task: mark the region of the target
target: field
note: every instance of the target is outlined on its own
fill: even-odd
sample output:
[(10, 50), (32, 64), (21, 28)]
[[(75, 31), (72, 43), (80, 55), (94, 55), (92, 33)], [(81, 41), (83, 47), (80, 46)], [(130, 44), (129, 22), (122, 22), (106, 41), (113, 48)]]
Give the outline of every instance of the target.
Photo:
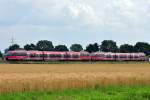
[[(89, 95), (98, 95), (98, 91), (102, 92), (102, 95), (108, 95), (103, 93), (105, 91), (101, 91), (102, 86), (103, 87), (112, 86), (118, 86), (113, 88), (117, 90), (115, 95), (119, 95), (119, 90), (122, 91), (128, 91), (128, 89), (133, 93), (134, 89), (132, 87), (136, 86), (137, 90), (146, 92), (150, 90), (150, 64), (148, 63), (141, 63), (137, 64), (133, 63), (129, 64), (118, 64), (114, 63), (116, 64), (1, 64), (0, 67), (0, 93), (2, 93), (2, 95), (0, 95), (0, 99), (7, 96), (8, 95), (8, 97), (18, 96), (18, 98), (27, 95), (32, 97), (32, 94), (36, 95), (43, 94), (45, 97), (47, 93), (52, 93), (53, 95), (49, 95), (50, 97), (54, 95), (54, 97), (59, 93), (65, 96), (66, 96), (70, 95), (65, 91), (70, 91), (72, 93), (77, 95), (81, 95), (82, 93), (86, 96), (89, 92), (90, 93)], [(32, 91), (46, 91), (44, 92), (34, 92)], [(113, 90), (109, 88), (109, 89), (106, 89), (106, 91), (110, 89), (110, 93)], [(69, 99), (59, 99), (62, 100), (71, 100)], [(20, 94), (16, 92), (23, 92), (24, 94), (20, 93)], [(127, 88), (119, 88), (123, 86)], [(55, 91), (53, 92), (45, 92), (47, 91)], [(149, 91), (146, 95), (150, 95)], [(144, 87), (147, 90), (143, 90)], [(65, 92), (57, 92), (59, 91), (63, 91)], [(127, 86), (131, 87), (131, 89), (129, 88)], [(123, 92), (123, 93), (128, 94), (128, 93)], [(16, 94), (11, 94), (11, 93), (15, 93)], [(92, 93), (96, 93), (97, 94), (92, 94)], [(143, 95), (144, 94), (142, 94), (141, 99)], [(26, 100), (30, 100), (29, 98)], [(142, 86), (141, 88), (139, 87)], [(81, 100), (83, 99), (78, 99)], [(145, 99), (148, 100), (150, 99)]]
[(128, 84), (126, 85), (139, 84), (150, 84), (150, 64), (43, 64), (45, 65), (39, 64), (10, 64), (1, 64), (0, 67), (0, 92), (5, 92), (22, 91), (43, 90), (59, 89), (76, 88), (81, 88), (92, 87), (96, 85), (111, 85), (115, 84), (120, 85), (124, 84), (122, 85)]

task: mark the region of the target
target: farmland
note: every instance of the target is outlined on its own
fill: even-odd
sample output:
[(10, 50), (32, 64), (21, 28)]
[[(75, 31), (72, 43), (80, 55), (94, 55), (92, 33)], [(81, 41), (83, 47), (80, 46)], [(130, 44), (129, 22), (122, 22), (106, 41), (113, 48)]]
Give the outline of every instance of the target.
[(102, 85), (123, 84), (130, 84), (128, 85), (137, 84), (150, 84), (150, 64), (43, 64), (45, 65), (39, 64), (1, 64), (0, 67), (0, 92), (5, 92), (22, 91), (43, 90), (59, 89), (74, 88), (81, 88), (92, 87), (96, 85)]
[[(29, 93), (33, 91), (62, 91), (70, 89), (72, 90), (69, 91), (73, 91), (72, 89), (79, 89), (74, 91), (78, 91), (81, 89), (81, 92), (84, 91), (84, 93), (86, 88), (88, 92), (89, 91), (94, 91), (97, 92), (97, 90), (95, 91), (95, 88), (111, 86), (141, 86), (147, 86), (146, 88), (150, 87), (149, 85), (150, 83), (150, 64), (146, 63), (141, 63), (137, 64), (133, 63), (125, 64), (118, 64), (114, 63), (116, 64), (1, 64), (0, 67), (0, 93), (4, 93), (29, 92)], [(142, 89), (143, 88), (137, 87), (135, 88), (140, 89), (138, 88)], [(94, 90), (92, 90), (88, 89), (90, 88)], [(58, 94), (60, 93), (55, 92)], [(126, 88), (125, 91), (127, 91)]]

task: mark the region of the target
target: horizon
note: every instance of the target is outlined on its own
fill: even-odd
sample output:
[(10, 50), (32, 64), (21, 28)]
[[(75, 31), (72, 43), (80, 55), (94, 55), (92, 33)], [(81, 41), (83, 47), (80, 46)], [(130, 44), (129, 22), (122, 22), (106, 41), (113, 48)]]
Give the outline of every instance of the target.
[(122, 44), (129, 44), (133, 45), (137, 42), (146, 42), (150, 43), (150, 29), (149, 31), (150, 25), (150, 13), (149, 15), (150, 7), (150, 1), (146, 0), (104, 0), (92, 0), (94, 1), (88, 0), (62, 0), (64, 1), (56, 0), (50, 0), (52, 1), (46, 0), (11, 0), (13, 1), (8, 0), (0, 1), (0, 43), (1, 41), (0, 50), (2, 51), (8, 47), (11, 43), (11, 38), (14, 37), (15, 43), (20, 45), (22, 47), (23, 45), (32, 43), (36, 44), (40, 40), (47, 40), (52, 41), (55, 46), (59, 44), (65, 44), (68, 48), (72, 44), (76, 43), (80, 44), (85, 48), (88, 44), (97, 42), (96, 43), (100, 44), (104, 40), (112, 40), (116, 41), (118, 46)]

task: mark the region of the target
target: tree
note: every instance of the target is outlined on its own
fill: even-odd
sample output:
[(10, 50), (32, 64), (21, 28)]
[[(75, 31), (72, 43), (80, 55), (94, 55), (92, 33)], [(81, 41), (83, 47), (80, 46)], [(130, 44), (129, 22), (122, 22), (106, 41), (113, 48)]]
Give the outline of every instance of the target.
[(14, 44), (14, 45), (9, 46), (8, 51), (11, 51), (20, 49), (20, 46), (18, 44)]
[(124, 44), (120, 46), (119, 51), (123, 53), (131, 53), (135, 52), (134, 47), (134, 46), (128, 44)]
[(94, 52), (93, 51), (93, 48), (92, 44), (89, 44), (86, 48), (85, 52), (86, 51), (90, 53)]
[(0, 58), (3, 56), (1, 50), (0, 52)]
[(101, 51), (106, 52), (117, 52), (118, 48), (116, 44), (117, 43), (112, 40), (104, 40), (101, 44), (100, 49)]
[(86, 51), (90, 53), (99, 51), (99, 45), (96, 43), (92, 44), (90, 44), (87, 46), (85, 51)]
[(24, 49), (28, 51), (29, 50), (36, 50), (36, 45), (32, 44), (26, 44), (24, 47)]
[(54, 47), (51, 41), (45, 40), (41, 40), (40, 42), (39, 40), (36, 46), (37, 50), (42, 51), (53, 51), (54, 49)]
[(93, 46), (93, 51), (95, 52), (99, 51), (99, 47), (98, 43), (94, 43)]
[(63, 45), (59, 45), (55, 47), (55, 51), (69, 51), (67, 47), (68, 46)]
[(83, 50), (82, 46), (79, 44), (72, 44), (70, 48), (71, 51), (79, 52)]
[(9, 50), (9, 48), (6, 48), (4, 51), (5, 55)]
[(136, 52), (145, 52), (145, 53), (150, 51), (150, 45), (148, 43), (144, 42), (137, 42), (134, 47)]

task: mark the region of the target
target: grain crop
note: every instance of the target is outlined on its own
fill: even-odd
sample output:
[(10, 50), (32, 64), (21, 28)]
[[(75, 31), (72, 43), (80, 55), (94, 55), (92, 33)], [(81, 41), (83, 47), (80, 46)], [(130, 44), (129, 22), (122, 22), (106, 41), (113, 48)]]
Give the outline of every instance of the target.
[(146, 63), (142, 64), (1, 64), (0, 67), (0, 93), (11, 92), (17, 91), (22, 92), (27, 91), (46, 90), (57, 89), (59, 90), (69, 88), (82, 88), (93, 87), (97, 85), (101, 86), (102, 85), (113, 85), (113, 84), (117, 85), (121, 85), (146, 84), (150, 85), (150, 64), (144, 64)]

